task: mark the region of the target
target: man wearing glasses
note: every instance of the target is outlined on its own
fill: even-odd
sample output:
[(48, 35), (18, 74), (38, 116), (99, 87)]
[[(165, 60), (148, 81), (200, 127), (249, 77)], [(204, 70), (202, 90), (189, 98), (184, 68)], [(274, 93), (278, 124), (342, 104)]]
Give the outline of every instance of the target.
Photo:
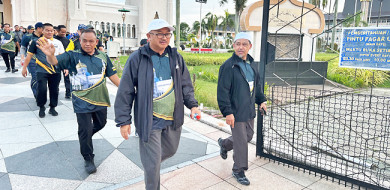
[(160, 189), (160, 170), (161, 162), (174, 155), (177, 150), (181, 133), (181, 127), (184, 122), (184, 105), (191, 110), (191, 119), (196, 114), (200, 115), (198, 108), (198, 103), (194, 97), (194, 91), (189, 73), (182, 56), (178, 53), (176, 48), (171, 48), (169, 44), (174, 28), (168, 24), (165, 20), (159, 19), (154, 19), (148, 26), (148, 31), (147, 36), (149, 43), (142, 47), (131, 55), (126, 63), (118, 90), (115, 103), (115, 120), (123, 137), (127, 140), (130, 133), (132, 120), (131, 113), (133, 103), (134, 101), (134, 124), (139, 137), (139, 144), (141, 161), (144, 168), (144, 172), (146, 189), (151, 190)]
[(220, 67), (218, 80), (217, 95), (218, 104), (221, 112), (226, 119), (226, 123), (231, 126), (232, 136), (225, 139), (219, 138), (218, 143), (220, 147), (220, 154), (223, 160), (227, 158), (227, 151), (234, 150), (233, 159), (234, 163), (232, 168), (233, 172), (232, 175), (241, 185), (249, 185), (250, 183), (246, 177), (244, 172), (248, 169), (248, 142), (252, 139), (254, 132), (254, 119), (256, 115), (255, 107), (255, 103), (258, 104), (260, 109), (265, 113), (266, 109), (266, 99), (261, 91), (261, 87), (258, 69), (256, 64), (253, 59), (248, 53), (252, 46), (252, 38), (248, 33), (242, 32), (236, 35), (233, 46), (235, 51), (232, 56)]

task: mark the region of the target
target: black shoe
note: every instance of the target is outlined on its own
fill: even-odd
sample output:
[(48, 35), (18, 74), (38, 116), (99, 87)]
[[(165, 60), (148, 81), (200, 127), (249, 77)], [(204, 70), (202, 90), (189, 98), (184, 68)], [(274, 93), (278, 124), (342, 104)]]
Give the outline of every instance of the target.
[(12, 70), (9, 68), (7, 68), (5, 72), (10, 72)]
[(227, 152), (226, 150), (222, 145), (222, 138), (219, 138), (218, 140), (218, 144), (220, 147), (220, 154), (221, 158), (225, 160), (226, 158), (227, 160), (227, 154), (228, 150)]
[(55, 109), (55, 107), (52, 107), (50, 108), (48, 113), (52, 115), (53, 116), (58, 116), (58, 113)]
[(242, 171), (237, 173), (235, 172), (232, 173), (233, 177), (237, 180), (237, 182), (243, 185), (248, 185), (246, 186), (250, 185), (250, 182), (245, 175), (244, 171)]
[(72, 97), (70, 95), (66, 95), (65, 98), (66, 99), (70, 99)]
[(96, 167), (94, 163), (94, 162), (93, 158), (92, 160), (85, 160), (85, 169), (89, 175), (90, 174), (95, 173), (97, 171)]
[(42, 118), (46, 117), (45, 116), (45, 109), (47, 109), (43, 106), (41, 107), (40, 108), (39, 113), (39, 117)]
[(12, 69), (12, 73), (18, 72), (18, 69)]

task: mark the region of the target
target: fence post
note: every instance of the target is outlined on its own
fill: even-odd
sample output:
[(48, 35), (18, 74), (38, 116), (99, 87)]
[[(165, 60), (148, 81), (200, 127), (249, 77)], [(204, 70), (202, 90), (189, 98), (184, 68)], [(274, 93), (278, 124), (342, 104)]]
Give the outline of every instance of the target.
[[(263, 10), (262, 31), (261, 42), (260, 63), (258, 67), (259, 72), (263, 72), (262, 73), (260, 81), (262, 85), (262, 90), (265, 95), (265, 66), (267, 62), (268, 48), (267, 44), (268, 40), (267, 41), (268, 33), (269, 9), (270, 5), (270, 0), (264, 0), (263, 3)], [(264, 152), (264, 148), (263, 129), (263, 117), (260, 112), (260, 109), (258, 109), (257, 112), (258, 117), (257, 122), (257, 130), (256, 155), (262, 156), (261, 155), (265, 153)]]

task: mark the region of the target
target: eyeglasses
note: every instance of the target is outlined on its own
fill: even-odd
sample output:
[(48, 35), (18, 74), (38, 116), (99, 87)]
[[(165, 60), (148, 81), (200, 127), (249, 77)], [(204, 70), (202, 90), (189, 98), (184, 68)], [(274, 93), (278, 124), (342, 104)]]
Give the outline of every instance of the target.
[(162, 39), (164, 36), (168, 39), (172, 37), (172, 33), (168, 33), (164, 34), (160, 33), (151, 33), (150, 31), (150, 34), (152, 34), (156, 36), (158, 37), (156, 38)]

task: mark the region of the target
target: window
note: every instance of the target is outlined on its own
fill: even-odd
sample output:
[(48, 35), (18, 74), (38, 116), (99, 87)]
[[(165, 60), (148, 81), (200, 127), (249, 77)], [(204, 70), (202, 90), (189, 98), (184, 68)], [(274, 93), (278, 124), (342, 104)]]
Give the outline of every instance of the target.
[(100, 31), (101, 29), (98, 21), (96, 21), (94, 25), (94, 28), (96, 32)]
[(112, 23), (112, 36), (115, 37), (116, 37), (116, 32), (115, 23)]
[(120, 37), (121, 37), (121, 27), (119, 23), (117, 25), (117, 36)]
[(134, 24), (132, 27), (132, 38), (135, 38), (136, 37), (135, 33), (136, 35), (136, 29)]
[(131, 36), (131, 26), (129, 23), (127, 26), (127, 38), (130, 38)]
[(108, 21), (107, 24), (107, 31), (108, 35), (111, 35), (110, 31), (111, 31), (110, 27), (110, 23)]
[(106, 29), (105, 31), (105, 23), (103, 22), (101, 22), (101, 32), (104, 33), (105, 33)]

